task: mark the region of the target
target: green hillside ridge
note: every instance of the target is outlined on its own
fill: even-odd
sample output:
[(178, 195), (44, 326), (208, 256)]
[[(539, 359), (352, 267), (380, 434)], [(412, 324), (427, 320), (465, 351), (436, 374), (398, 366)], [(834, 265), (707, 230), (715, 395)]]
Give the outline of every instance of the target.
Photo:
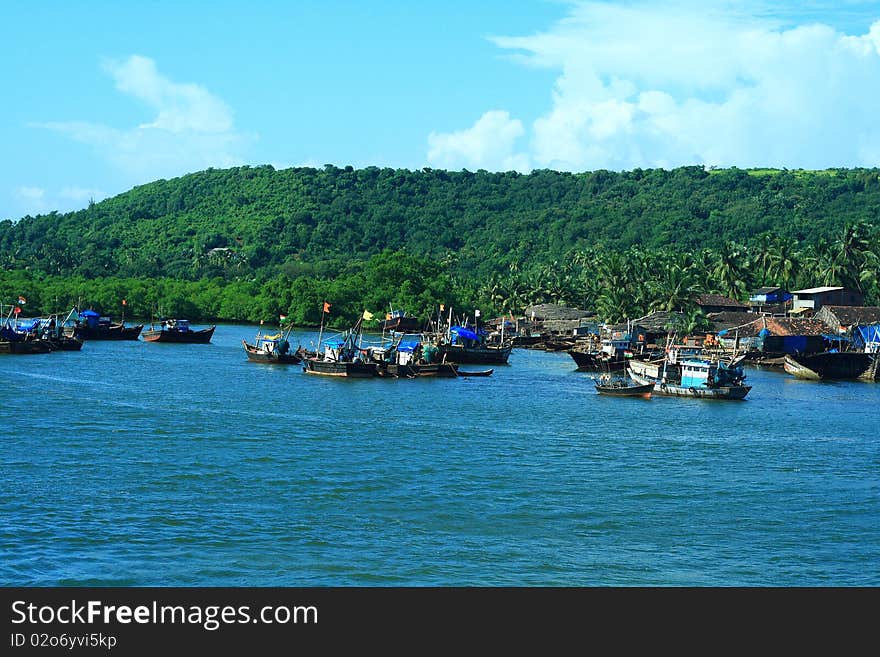
[(783, 170), (678, 168), (574, 173), (539, 170), (529, 174), (377, 168), (327, 167), (275, 170), (271, 166), (213, 169), (144, 185), (76, 212), (51, 214), (0, 222), (0, 302), (29, 291), (44, 309), (77, 301), (111, 311), (125, 297), (132, 312), (147, 315), (158, 311), (198, 319), (256, 320), (288, 312), (297, 322), (312, 323), (323, 299), (334, 302), (336, 322), (350, 321), (366, 304), (379, 311), (402, 305), (415, 312), (429, 312), (434, 303), (481, 305), (488, 311), (514, 310), (533, 301), (555, 300), (602, 309), (612, 318), (659, 306), (688, 307), (696, 289), (742, 297), (752, 284), (848, 284), (877, 300), (877, 217), (880, 210), (880, 169)]

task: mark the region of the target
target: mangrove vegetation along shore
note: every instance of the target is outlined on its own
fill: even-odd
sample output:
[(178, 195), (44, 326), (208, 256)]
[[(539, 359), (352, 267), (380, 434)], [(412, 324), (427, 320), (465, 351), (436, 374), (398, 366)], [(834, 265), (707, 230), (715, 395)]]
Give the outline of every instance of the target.
[(43, 314), (78, 305), (118, 316), (122, 298), (129, 316), (185, 316), (195, 321), (259, 321), (285, 314), (299, 326), (318, 323), (323, 301), (333, 302), (332, 323), (345, 327), (366, 308), (382, 312), (391, 306), (427, 316), (440, 304), (483, 309), (483, 313), (517, 312), (532, 303), (555, 302), (591, 308), (610, 321), (659, 309), (694, 310), (693, 299), (698, 293), (717, 293), (743, 300), (747, 289), (763, 286), (843, 285), (864, 292), (867, 303), (880, 303), (878, 283), (880, 169), (836, 169), (823, 172), (685, 168), (571, 174), (542, 170), (531, 174), (327, 167), (322, 169), (251, 167), (207, 171), (141, 186), (77, 212), (0, 221), (0, 299), (8, 302), (23, 294), (28, 300), (27, 312)]

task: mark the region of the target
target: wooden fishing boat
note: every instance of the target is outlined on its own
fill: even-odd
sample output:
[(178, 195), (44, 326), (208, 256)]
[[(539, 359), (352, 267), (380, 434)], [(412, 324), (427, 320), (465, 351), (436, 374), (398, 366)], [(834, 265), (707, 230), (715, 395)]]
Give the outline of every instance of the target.
[[(322, 341), (319, 334), (318, 347), (315, 354), (302, 359), (303, 370), (309, 374), (328, 376), (352, 378), (370, 378), (379, 376), (382, 363), (373, 358), (368, 350), (360, 347), (363, 317), (359, 317), (354, 326), (339, 337), (332, 340)], [(323, 332), (323, 315), (322, 317), (322, 334)]]
[(306, 353), (301, 346), (291, 352), (289, 337), (292, 327), (286, 331), (271, 335), (263, 335), (260, 330), (255, 339), (255, 344), (250, 344), (242, 339), (242, 343), (249, 361), (273, 364), (300, 364)]
[(474, 345), (451, 343), (438, 344), (438, 354), (440, 359), (446, 362), (461, 364), (507, 364), (512, 348), (512, 344), (496, 345), (482, 344)]
[(50, 353), (52, 349), (48, 342), (41, 340), (12, 340), (0, 339), (0, 354), (31, 354)]
[(387, 332), (410, 333), (416, 333), (420, 332), (424, 323), (417, 317), (409, 315), (404, 311), (398, 310), (393, 310), (386, 314), (386, 318), (380, 322), (380, 326), (381, 330)]
[(620, 356), (613, 356), (601, 351), (594, 351), (590, 352), (573, 349), (569, 349), (566, 351), (576, 363), (578, 371), (589, 371), (593, 372), (608, 371), (622, 371), (626, 369), (627, 362), (631, 359)]
[(169, 319), (163, 321), (158, 329), (151, 325), (149, 329), (142, 331), (142, 337), (146, 342), (189, 343), (205, 344), (210, 342), (216, 326), (203, 329), (192, 329), (187, 319)]
[(395, 363), (388, 363), (379, 368), (379, 372), (380, 376), (402, 377), (406, 378), (427, 377), (441, 377), (454, 378), (459, 376), (458, 365), (450, 363), (434, 363), (430, 364), (420, 363), (399, 364)]
[(479, 311), (475, 311), (472, 325), (468, 320), (457, 326), (453, 322), (452, 309), (450, 308), (448, 318), (438, 320), (436, 331), (424, 335), (425, 346), (436, 349), (436, 361), (459, 364), (506, 364), (513, 349), (513, 339), (509, 336), (505, 337), (503, 325), (500, 333), (489, 334), (479, 325)]
[(638, 397), (648, 399), (651, 397), (654, 387), (654, 382), (634, 385), (622, 378), (618, 377), (614, 378), (606, 377), (595, 380), (595, 386), (597, 393), (609, 396)]
[(798, 378), (810, 380), (876, 380), (877, 370), (876, 360), (879, 355), (860, 351), (844, 351), (840, 352), (825, 352), (810, 354), (786, 354), (783, 366), (786, 372)]
[(370, 378), (379, 376), (378, 364), (374, 362), (364, 361), (349, 361), (327, 360), (316, 357), (307, 357), (302, 360), (303, 368), (306, 373), (319, 375), (340, 377), (359, 378)]
[(677, 349), (671, 348), (663, 363), (657, 377), (649, 376), (644, 373), (651, 365), (646, 363), (635, 364), (631, 363), (628, 367), (629, 376), (638, 384), (643, 385), (653, 384), (653, 393), (658, 395), (727, 400), (743, 400), (752, 387), (744, 384), (745, 376), (741, 363), (743, 356), (729, 362), (713, 361), (699, 357), (686, 357), (682, 360)]
[(42, 340), (46, 341), (50, 346), (51, 350), (56, 351), (77, 351), (81, 350), (84, 344), (84, 340), (73, 335), (62, 334), (55, 335), (51, 334), (43, 336)]
[(82, 338), (76, 336), (75, 330), (72, 322), (75, 311), (71, 310), (66, 319), (61, 322), (56, 314), (51, 315), (47, 318), (40, 321), (41, 339), (48, 342), (53, 351), (78, 351), (82, 349), (84, 342)]
[(76, 318), (71, 320), (73, 324), (73, 330), (75, 337), (85, 340), (137, 340), (144, 326), (143, 324), (132, 326), (127, 326), (122, 322), (113, 322), (110, 317), (101, 316), (98, 312), (91, 310), (86, 310), (75, 314)]

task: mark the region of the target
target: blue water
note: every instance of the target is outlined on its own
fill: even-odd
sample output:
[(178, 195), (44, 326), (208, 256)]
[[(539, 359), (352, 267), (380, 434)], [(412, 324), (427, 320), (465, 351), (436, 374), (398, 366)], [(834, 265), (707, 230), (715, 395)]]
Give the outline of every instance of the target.
[[(567, 355), (515, 349), (509, 363), (487, 378), (420, 380), (340, 380), (305, 375), (298, 366), (271, 366), (247, 362), (240, 341), (255, 335), (253, 326), (220, 325), (210, 346), (90, 341), (81, 352), (0, 357), (0, 418), (3, 473), (0, 479), (0, 584), (13, 585), (309, 586), (314, 585), (877, 586), (880, 582), (880, 384), (804, 382), (772, 370), (747, 370), (753, 389), (745, 402), (600, 397)], [(302, 333), (292, 339), (307, 345), (312, 335)]]

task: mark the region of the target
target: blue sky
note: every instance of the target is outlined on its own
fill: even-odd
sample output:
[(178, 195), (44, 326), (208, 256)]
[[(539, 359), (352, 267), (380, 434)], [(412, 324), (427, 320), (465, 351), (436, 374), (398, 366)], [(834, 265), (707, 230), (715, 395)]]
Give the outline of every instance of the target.
[(529, 171), (538, 167), (577, 171), (689, 165), (808, 168), (880, 165), (880, 2), (842, 0), (835, 2), (570, 2), (543, 0), (408, 2), (117, 2), (48, 0), (40, 3), (5, 3), (0, 24), (0, 86), (4, 91), (0, 112), (0, 219), (79, 208), (140, 184), (211, 167), (270, 164), (276, 167), (337, 165)]

